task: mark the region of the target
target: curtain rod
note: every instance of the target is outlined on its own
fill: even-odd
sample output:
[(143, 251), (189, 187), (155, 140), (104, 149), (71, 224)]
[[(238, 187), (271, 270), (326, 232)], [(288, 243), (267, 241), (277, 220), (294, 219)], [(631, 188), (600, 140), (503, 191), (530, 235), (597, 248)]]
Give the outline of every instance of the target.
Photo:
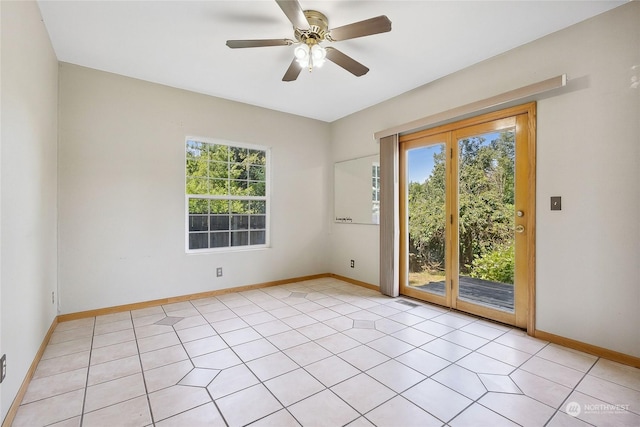
[(375, 133), (374, 138), (378, 141), (383, 138), (392, 135), (418, 131), (455, 119), (461, 119), (465, 116), (472, 115), (483, 112), (488, 109), (500, 107), (506, 104), (523, 101), (533, 96), (555, 89), (566, 86), (567, 82), (566, 73), (558, 76), (481, 100), (413, 121), (381, 131)]

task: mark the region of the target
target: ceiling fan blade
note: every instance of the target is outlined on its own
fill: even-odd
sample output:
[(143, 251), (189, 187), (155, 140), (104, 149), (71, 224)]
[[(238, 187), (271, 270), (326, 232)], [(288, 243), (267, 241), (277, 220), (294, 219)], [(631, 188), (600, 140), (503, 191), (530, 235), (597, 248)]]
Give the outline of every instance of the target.
[(237, 48), (268, 47), (269, 46), (282, 46), (291, 45), (294, 41), (287, 39), (263, 39), (259, 40), (228, 40), (226, 43), (227, 46), (234, 49)]
[(366, 74), (370, 69), (358, 62), (353, 59), (340, 51), (336, 49), (331, 47), (326, 47), (326, 58), (331, 61), (358, 77)]
[(309, 29), (309, 24), (305, 16), (302, 8), (297, 0), (276, 0), (276, 1), (289, 20), (290, 20), (294, 27), (300, 29)]
[(295, 81), (299, 75), (302, 69), (302, 67), (294, 57), (282, 80), (285, 81)]
[(377, 17), (335, 28), (330, 30), (329, 37), (334, 41), (338, 41), (356, 38), (380, 33), (389, 32), (391, 29), (391, 22), (386, 16), (382, 15)]

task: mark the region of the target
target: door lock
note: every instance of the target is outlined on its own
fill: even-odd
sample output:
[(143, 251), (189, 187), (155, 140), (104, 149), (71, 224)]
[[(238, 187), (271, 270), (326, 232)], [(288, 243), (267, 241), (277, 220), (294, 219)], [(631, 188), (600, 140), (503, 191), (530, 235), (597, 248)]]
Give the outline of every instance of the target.
[(522, 225), (518, 225), (515, 227), (515, 231), (518, 233), (523, 233), (525, 231), (525, 227)]

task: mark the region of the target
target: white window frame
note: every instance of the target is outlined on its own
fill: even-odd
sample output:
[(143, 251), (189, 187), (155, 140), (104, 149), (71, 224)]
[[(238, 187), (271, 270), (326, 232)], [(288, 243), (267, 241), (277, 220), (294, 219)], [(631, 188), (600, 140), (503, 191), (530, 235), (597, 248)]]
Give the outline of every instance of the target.
[(380, 162), (374, 162), (372, 166), (372, 181), (375, 180), (375, 185), (372, 184), (372, 221), (375, 225), (380, 223)]
[[(233, 252), (257, 250), (270, 248), (271, 198), (271, 148), (264, 146), (213, 138), (194, 136), (187, 136), (184, 141), (183, 148), (184, 157), (183, 160), (183, 172), (184, 181), (183, 190), (185, 193), (185, 222), (184, 226), (185, 240), (185, 252), (189, 254), (217, 253), (224, 252)], [(265, 196), (233, 196), (229, 194), (225, 195), (187, 194), (186, 190), (187, 186), (187, 145), (189, 141), (193, 141), (203, 143), (263, 151), (265, 152)], [(249, 200), (265, 201), (266, 205), (265, 212), (265, 244), (235, 246), (229, 246), (209, 248), (190, 249), (189, 244), (190, 237), (189, 224), (189, 200), (193, 198), (215, 200)]]

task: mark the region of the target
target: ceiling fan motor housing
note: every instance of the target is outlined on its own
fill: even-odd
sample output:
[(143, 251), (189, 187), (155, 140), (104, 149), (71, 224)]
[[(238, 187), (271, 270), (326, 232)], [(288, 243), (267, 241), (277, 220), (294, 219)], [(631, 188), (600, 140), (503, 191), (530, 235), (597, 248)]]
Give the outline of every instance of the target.
[(318, 11), (310, 10), (305, 10), (304, 14), (309, 24), (309, 29), (301, 29), (294, 27), (295, 38), (300, 42), (308, 44), (316, 44), (324, 41), (328, 33), (328, 20), (326, 16)]

